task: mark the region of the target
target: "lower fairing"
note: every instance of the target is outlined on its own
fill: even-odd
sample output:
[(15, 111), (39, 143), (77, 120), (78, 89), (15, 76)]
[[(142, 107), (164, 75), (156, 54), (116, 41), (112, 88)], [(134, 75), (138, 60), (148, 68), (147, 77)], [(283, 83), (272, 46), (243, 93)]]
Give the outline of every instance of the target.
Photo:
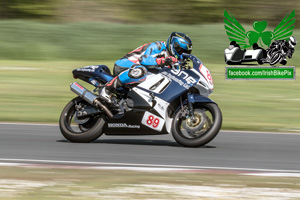
[[(105, 124), (103, 130), (104, 134), (109, 135), (157, 135), (168, 134), (168, 132), (166, 129), (166, 125), (165, 121), (161, 129), (162, 130), (155, 130), (155, 126), (154, 128), (153, 125), (147, 125), (142, 119), (150, 112), (145, 112), (145, 110), (133, 110), (135, 111), (130, 111), (125, 113), (121, 118), (113, 118), (108, 120)], [(152, 115), (154, 116), (154, 121), (156, 115)]]

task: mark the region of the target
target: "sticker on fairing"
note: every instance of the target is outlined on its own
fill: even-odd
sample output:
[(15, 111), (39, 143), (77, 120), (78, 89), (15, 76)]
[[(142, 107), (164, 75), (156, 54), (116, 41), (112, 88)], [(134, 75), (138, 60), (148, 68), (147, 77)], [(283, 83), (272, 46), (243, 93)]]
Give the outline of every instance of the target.
[(165, 120), (151, 113), (146, 111), (144, 115), (142, 120), (142, 124), (151, 128), (158, 131), (161, 131), (165, 122)]

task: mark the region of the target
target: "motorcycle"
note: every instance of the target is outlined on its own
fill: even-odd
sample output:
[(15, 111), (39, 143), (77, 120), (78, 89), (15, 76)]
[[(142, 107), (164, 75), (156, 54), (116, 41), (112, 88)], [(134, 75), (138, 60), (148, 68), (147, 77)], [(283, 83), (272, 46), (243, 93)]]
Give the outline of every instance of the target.
[(264, 62), (267, 63), (271, 64), (269, 65), (274, 65), (278, 63), (285, 65), (287, 63), (286, 58), (288, 50), (287, 48), (282, 46), (283, 45), (276, 45), (276, 46), (272, 48), (268, 48), (267, 51), (267, 56)]
[(174, 139), (181, 145), (187, 147), (199, 147), (208, 143), (216, 137), (222, 125), (222, 114), (217, 104), (207, 97), (213, 92), (213, 82), (212, 77), (209, 71), (196, 56), (189, 54), (182, 54), (182, 62), (178, 63), (170, 68), (166, 67), (162, 68), (149, 69), (147, 77), (145, 81), (136, 85), (127, 85), (122, 88), (118, 88), (116, 93), (112, 99), (113, 103), (109, 104), (103, 101), (98, 97), (101, 90), (107, 82), (114, 78), (107, 66), (103, 65), (97, 65), (80, 68), (73, 70), (74, 78), (78, 78), (95, 86), (95, 90), (91, 92), (77, 82), (72, 83), (70, 86), (71, 90), (78, 96), (69, 102), (62, 111), (59, 122), (61, 132), (66, 139), (72, 142), (86, 143), (91, 142), (100, 137), (103, 133), (107, 135), (151, 135), (172, 134)]

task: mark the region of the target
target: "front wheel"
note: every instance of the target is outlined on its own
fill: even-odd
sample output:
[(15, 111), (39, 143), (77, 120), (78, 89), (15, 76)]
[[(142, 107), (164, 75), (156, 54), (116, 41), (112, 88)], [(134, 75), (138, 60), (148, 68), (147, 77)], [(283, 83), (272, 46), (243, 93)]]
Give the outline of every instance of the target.
[(282, 58), (281, 54), (277, 53), (273, 54), (273, 55), (270, 59), (270, 65), (275, 65), (276, 63), (280, 62), (280, 61)]
[(216, 104), (212, 103), (206, 103), (204, 104), (194, 105), (194, 120), (189, 116), (187, 106), (176, 112), (172, 125), (172, 134), (175, 140), (181, 145), (187, 147), (199, 147), (204, 145), (210, 142), (218, 133), (221, 127), (222, 123), (222, 114), (219, 108)]
[(89, 104), (79, 97), (76, 97), (66, 105), (62, 112), (60, 117), (59, 124), (61, 132), (65, 138), (71, 142), (83, 143), (87, 143), (91, 142), (95, 140), (102, 135), (102, 130), (105, 123), (104, 116), (99, 115), (95, 116), (91, 116), (84, 118), (78, 118), (78, 113), (87, 106), (89, 106)]

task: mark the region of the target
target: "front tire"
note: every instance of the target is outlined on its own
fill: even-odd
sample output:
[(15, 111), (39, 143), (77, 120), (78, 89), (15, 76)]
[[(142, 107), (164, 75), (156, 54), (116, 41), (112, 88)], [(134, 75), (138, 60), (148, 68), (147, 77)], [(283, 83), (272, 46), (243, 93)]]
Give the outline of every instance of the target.
[(88, 143), (93, 141), (100, 137), (103, 133), (102, 130), (105, 123), (104, 116), (94, 116), (88, 117), (85, 119), (78, 120), (76, 117), (76, 106), (81, 105), (85, 105), (89, 104), (79, 97), (76, 97), (67, 104), (63, 110), (60, 117), (59, 124), (60, 129), (62, 134), (65, 138), (71, 142), (82, 143)]
[(282, 56), (278, 53), (277, 53), (271, 57), (270, 61), (270, 65), (274, 65), (279, 62), (282, 58)]
[(175, 140), (181, 145), (187, 147), (199, 147), (204, 145), (208, 143), (215, 138), (219, 131), (222, 125), (222, 114), (219, 108), (216, 104), (212, 103), (206, 103), (204, 104), (194, 105), (194, 111), (195, 121), (191, 121), (191, 117), (186, 115), (187, 108), (183, 110), (179, 110), (175, 115), (172, 125), (172, 134)]

